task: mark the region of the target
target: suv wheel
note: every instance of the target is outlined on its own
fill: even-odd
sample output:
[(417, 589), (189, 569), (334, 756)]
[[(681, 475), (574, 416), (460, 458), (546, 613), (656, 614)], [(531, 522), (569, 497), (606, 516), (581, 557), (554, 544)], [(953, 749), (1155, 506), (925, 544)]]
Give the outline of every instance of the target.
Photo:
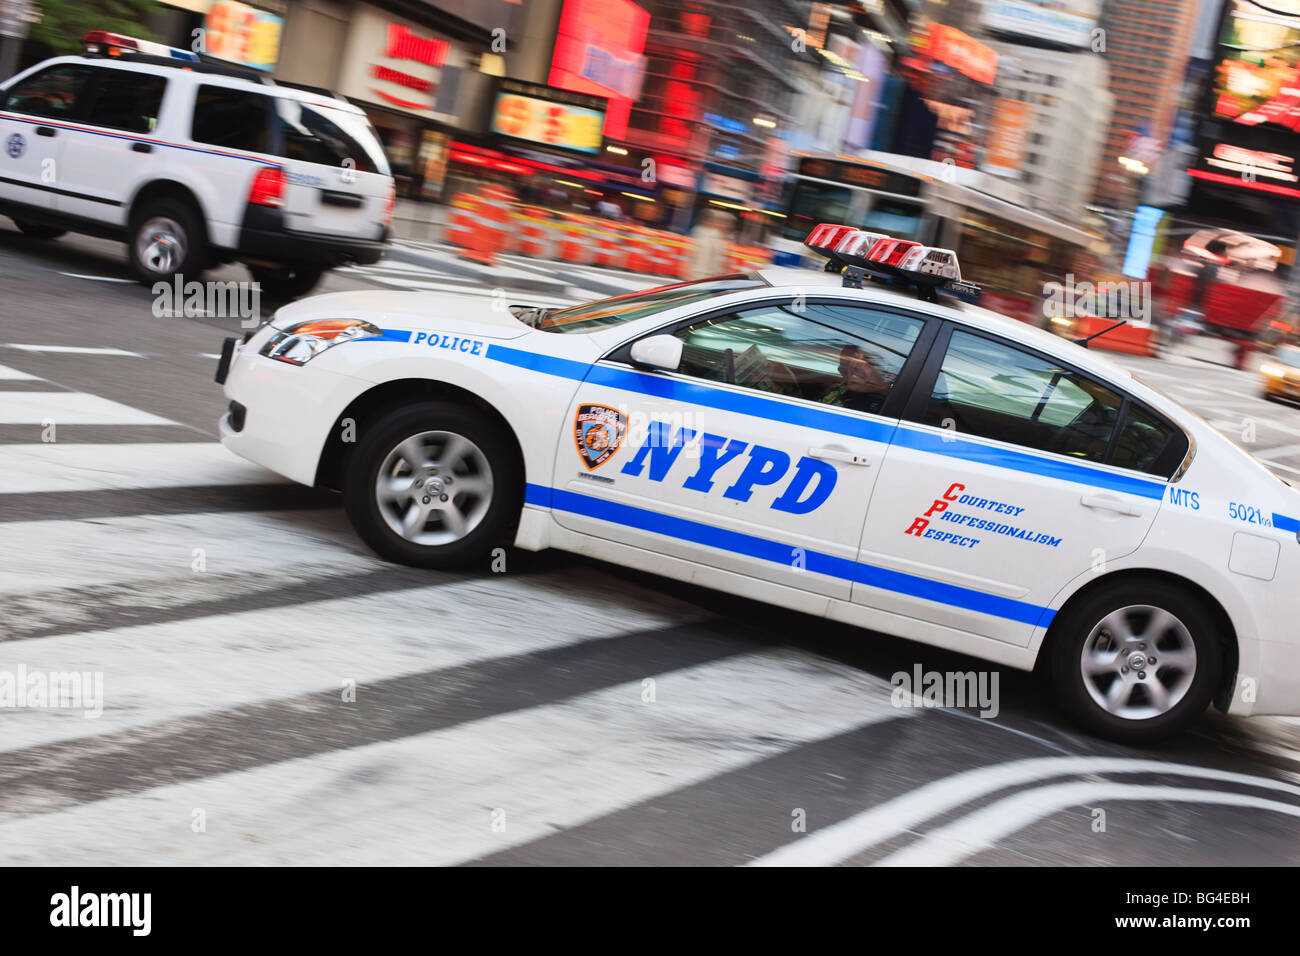
[(58, 238), (66, 234), (67, 230), (60, 228), (18, 219), (13, 219), (14, 223), (23, 234), (31, 238), (45, 240)]
[(398, 562), (422, 567), (445, 568), (461, 566), (487, 555), (493, 547), (506, 544), (522, 504), (522, 476), (512, 444), (501, 428), (470, 408), (449, 402), (429, 401), (401, 408), (363, 424), (363, 435), (345, 465), (343, 483), (344, 508), (359, 536), (382, 557)]
[(163, 199), (146, 203), (132, 215), (128, 238), (130, 263), (137, 275), (145, 282), (168, 280), (176, 275), (199, 274), (205, 266), (207, 252), (201, 220), (189, 204), (175, 199)]
[(272, 267), (249, 265), (248, 269), (253, 279), (258, 283), (261, 293), (271, 300), (283, 302), (292, 300), (307, 294), (317, 285), (326, 270), (322, 267), (313, 266), (283, 265)]
[(1211, 615), (1193, 594), (1161, 580), (1123, 582), (1094, 594), (1066, 612), (1053, 626), (1049, 651), (1052, 680), (1060, 704), (1084, 729), (1106, 738), (1129, 744), (1147, 743), (1182, 730), (1207, 709), (1220, 678), (1223, 657)]

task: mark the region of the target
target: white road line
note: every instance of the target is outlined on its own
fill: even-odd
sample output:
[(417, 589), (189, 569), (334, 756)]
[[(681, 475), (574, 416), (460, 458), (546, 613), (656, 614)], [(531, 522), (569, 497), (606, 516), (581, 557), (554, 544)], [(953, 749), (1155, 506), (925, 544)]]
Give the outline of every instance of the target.
[[(81, 520), (40, 520), (0, 522), (0, 595), (37, 594), (60, 588), (84, 588), (100, 585), (128, 585), (134, 582), (173, 582), (177, 592), (201, 589), (206, 575), (251, 574), (316, 565), (340, 574), (354, 568), (368, 570), (383, 567), (353, 533), (341, 510), (309, 512), (208, 513), (127, 516)], [(194, 571), (195, 549), (202, 549), (202, 572)], [(0, 632), (14, 622), (0, 621)]]
[[(477, 858), (576, 826), (810, 742), (903, 715), (890, 705), (886, 682), (849, 667), (813, 659), (793, 650), (771, 650), (664, 674), (646, 673), (655, 680), (655, 702), (645, 703), (641, 679), (574, 698), (411, 737), (153, 790), (0, 824), (0, 860), (10, 864), (39, 860), (48, 865), (76, 861), (81, 865), (154, 861), (324, 864), (449, 865)], [(207, 810), (207, 831), (196, 837), (184, 824), (197, 806)], [(789, 827), (788, 816), (768, 821), (774, 831)], [(360, 686), (355, 707), (364, 707), (365, 687)]]
[(1072, 807), (1119, 801), (1177, 802), (1247, 808), (1300, 817), (1300, 806), (1250, 795), (1223, 791), (1162, 786), (1127, 785), (1111, 782), (1074, 782), (1040, 788), (999, 801), (950, 825), (923, 836), (915, 843), (879, 861), (878, 866), (951, 866), (969, 857), (994, 847), (1001, 840), (1043, 819)]
[(213, 360), (220, 360), (221, 356), (219, 353), (196, 353), (197, 357)]
[(0, 347), (16, 349), (25, 351), (95, 355), (107, 355), (127, 357), (144, 357), (139, 353), (116, 348), (100, 347), (86, 347), (51, 345), (0, 343)]
[(0, 365), (0, 380), (9, 380), (13, 381), (20, 380), (42, 380), (37, 376), (6, 366)]
[(1280, 469), (1300, 476), (1300, 468), (1298, 468), (1275, 462), (1269, 462), (1268, 467), (1272, 469)]
[(138, 279), (90, 275), (65, 272), (59, 274), (69, 277), (95, 281), (128, 284), (138, 284)]
[[(493, 575), (457, 583), (168, 622), (18, 641), (4, 644), (5, 669), (24, 663), (28, 673), (53, 671), (102, 672), (105, 712), (89, 720), (82, 711), (23, 708), (4, 711), (5, 730), (0, 748), (7, 750), (155, 725), (212, 711), (321, 691), (335, 693), (347, 679), (357, 682), (357, 710), (367, 707), (367, 685), (394, 677), (582, 643), (598, 636), (655, 629), (705, 616), (701, 609), (674, 601), (665, 602), (648, 589), (631, 588), (601, 573), (564, 571), (533, 577)], [(189, 553), (165, 555), (172, 570)], [(616, 622), (608, 619), (608, 610), (616, 600), (620, 605)], [(593, 635), (592, 620), (606, 622), (598, 635)]]
[(760, 866), (824, 866), (838, 863), (899, 835), (921, 823), (1004, 788), (1025, 785), (1058, 776), (1106, 773), (1163, 773), (1254, 785), (1300, 796), (1300, 787), (1265, 778), (1194, 766), (1139, 759), (1083, 756), (1032, 758), (971, 770), (938, 780), (824, 829), (816, 830), (751, 863)]
[[(174, 421), (95, 395), (69, 391), (65, 392), (5, 392), (0, 400), (0, 424), (21, 424), (42, 425), (51, 421), (56, 425), (84, 424), (97, 425), (174, 425)], [(0, 473), (0, 484), (7, 477)]]
[[(276, 483), (287, 482), (284, 478), (238, 457), (216, 443), (58, 444), (52, 443), (0, 445), (0, 494), (57, 491), (82, 491)], [(118, 423), (170, 424), (166, 419), (126, 419)], [(78, 420), (51, 411), (45, 415), (61, 424)], [(6, 420), (3, 411), (10, 394), (21, 395), (33, 393), (8, 393), (0, 402), (0, 421)]]

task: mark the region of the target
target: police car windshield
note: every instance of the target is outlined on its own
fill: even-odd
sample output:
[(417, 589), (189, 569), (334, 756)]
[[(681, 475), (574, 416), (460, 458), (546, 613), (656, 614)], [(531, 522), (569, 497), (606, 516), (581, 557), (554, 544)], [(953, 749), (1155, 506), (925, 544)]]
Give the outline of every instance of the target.
[(766, 284), (755, 275), (735, 274), (665, 286), (627, 294), (561, 310), (542, 312), (533, 324), (537, 328), (553, 332), (588, 333), (642, 318), (680, 306), (691, 304), (734, 292), (762, 287)]

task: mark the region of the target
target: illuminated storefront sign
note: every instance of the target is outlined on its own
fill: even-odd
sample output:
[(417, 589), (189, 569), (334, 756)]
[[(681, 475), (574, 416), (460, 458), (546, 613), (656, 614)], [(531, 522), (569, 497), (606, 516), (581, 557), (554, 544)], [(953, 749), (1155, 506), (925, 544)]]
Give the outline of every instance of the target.
[(270, 71), (274, 69), (278, 56), (283, 22), (280, 17), (233, 0), (218, 0), (209, 8), (204, 21), (203, 52), (209, 56), (259, 70)]
[(608, 137), (619, 139), (625, 136), (631, 105), (639, 97), (645, 68), (644, 48), (650, 14), (629, 0), (565, 0), (557, 35), (548, 83), (553, 87), (607, 98), (609, 102), (604, 131)]
[(992, 84), (996, 76), (998, 56), (996, 51), (957, 29), (938, 23), (931, 22), (918, 51), (933, 60), (949, 66), (977, 82)]
[(338, 87), (345, 96), (446, 122), (456, 122), (458, 83), (466, 58), (461, 46), (426, 29), (398, 19), (375, 8), (358, 4), (351, 21)]
[(513, 138), (586, 153), (598, 153), (602, 147), (602, 129), (605, 120), (604, 101), (600, 98), (512, 80), (503, 80), (498, 86), (491, 115), (490, 128), (492, 132)]
[[(1031, 38), (1074, 48), (1086, 48), (1090, 46), (1096, 21), (1095, 15), (1058, 8), (1038, 0), (986, 0), (981, 15), (982, 24), (987, 30), (1004, 35)], [(1084, 0), (1076, 0), (1070, 7), (1086, 7)]]

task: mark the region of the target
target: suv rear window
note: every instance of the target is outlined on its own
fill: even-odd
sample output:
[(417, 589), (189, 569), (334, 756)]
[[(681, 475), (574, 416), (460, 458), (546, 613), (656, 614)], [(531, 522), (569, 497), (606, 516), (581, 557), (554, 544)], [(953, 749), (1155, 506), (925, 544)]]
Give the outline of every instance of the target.
[(262, 94), (224, 87), (201, 85), (197, 91), (190, 137), (196, 142), (238, 150), (271, 154), (270, 136), (271, 132), (272, 98)]
[(288, 98), (278, 98), (277, 105), (282, 141), (278, 154), (288, 159), (343, 168), (350, 167), (360, 172), (388, 174), (387, 163), (378, 140), (364, 116), (339, 109), (333, 109)]

